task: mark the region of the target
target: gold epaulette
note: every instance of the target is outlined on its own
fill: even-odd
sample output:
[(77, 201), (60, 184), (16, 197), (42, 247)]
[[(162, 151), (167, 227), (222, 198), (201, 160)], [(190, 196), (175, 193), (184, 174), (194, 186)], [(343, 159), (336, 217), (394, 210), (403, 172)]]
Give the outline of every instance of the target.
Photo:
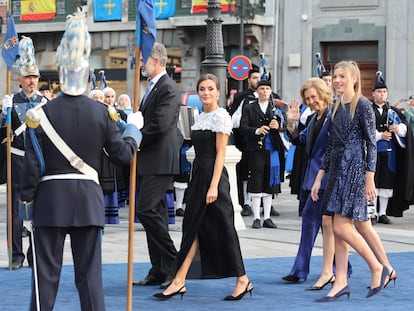
[(40, 115), (36, 109), (32, 108), (33, 109), (29, 109), (26, 113), (25, 122), (27, 126), (27, 127), (36, 129), (40, 124), (40, 119), (41, 119)]
[(111, 105), (110, 104), (107, 109), (109, 117), (114, 121), (117, 122), (119, 118), (118, 112), (117, 111), (115, 107)]

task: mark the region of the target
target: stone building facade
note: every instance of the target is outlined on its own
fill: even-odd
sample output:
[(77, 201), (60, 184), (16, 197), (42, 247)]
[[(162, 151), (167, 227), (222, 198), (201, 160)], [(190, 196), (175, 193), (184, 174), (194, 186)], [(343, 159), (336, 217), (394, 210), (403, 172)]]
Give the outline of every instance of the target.
[[(414, 19), (409, 17), (414, 15), (414, 2), (406, 0), (257, 0), (258, 4), (253, 17), (243, 21), (244, 32), (242, 48), (240, 42), (241, 21), (232, 14), (222, 13), (222, 24), (224, 48), (224, 57), (227, 62), (242, 52), (256, 64), (260, 63), (259, 53), (265, 53), (275, 91), (286, 101), (299, 96), (299, 87), (308, 77), (316, 75), (315, 53), (320, 51), (325, 66), (328, 67), (343, 59), (355, 59), (361, 65), (364, 87), (364, 94), (369, 97), (376, 71), (381, 70), (385, 77), (389, 90), (391, 101), (414, 94), (414, 78), (411, 74), (414, 70)], [(37, 61), (42, 72), (42, 79), (47, 82), (56, 83), (55, 51), (63, 33), (65, 16), (72, 13), (77, 6), (82, 6), (88, 13), (88, 24), (92, 39), (91, 67), (106, 71), (106, 75), (118, 93), (126, 92), (132, 95), (134, 87), (134, 66), (135, 0), (122, 0), (122, 21), (94, 22), (93, 12), (94, 0), (67, 1), (57, 0), (57, 14), (55, 20), (40, 22), (20, 22), (18, 1), (12, 1), (12, 8), (18, 34), (30, 36), (35, 44)], [(157, 20), (157, 41), (163, 42), (168, 48), (170, 59), (169, 72), (177, 81), (182, 92), (194, 91), (196, 81), (201, 71), (200, 65), (205, 56), (206, 22), (206, 14), (191, 14), (191, 0), (175, 0), (175, 14), (167, 19)], [(228, 76), (227, 91), (238, 86), (237, 82)], [(0, 73), (5, 77), (6, 67), (4, 62), (0, 62)], [(3, 21), (1, 41), (5, 32), (5, 19)], [(0, 1), (0, 15), (4, 10), (4, 3)], [(0, 95), (4, 95), (5, 89), (1, 84)], [(244, 0), (247, 6), (254, 0)], [(153, 0), (155, 4), (161, 0)]]

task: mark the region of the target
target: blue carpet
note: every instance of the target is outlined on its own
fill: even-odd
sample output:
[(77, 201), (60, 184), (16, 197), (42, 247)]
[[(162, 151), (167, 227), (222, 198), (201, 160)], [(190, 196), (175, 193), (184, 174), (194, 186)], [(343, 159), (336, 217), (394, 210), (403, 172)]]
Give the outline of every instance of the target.
[[(152, 294), (160, 291), (157, 286), (143, 287), (133, 287), (133, 310), (155, 310), (181, 311), (190, 310), (209, 311), (213, 308), (217, 310), (287, 310), (291, 311), (302, 310), (357, 310), (404, 310), (411, 309), (414, 301), (414, 268), (414, 253), (392, 253), (388, 255), (398, 274), (396, 285), (391, 284), (379, 294), (369, 299), (365, 298), (367, 291), (366, 287), (370, 284), (370, 274), (367, 266), (360, 256), (351, 254), (350, 259), (353, 266), (353, 273), (349, 281), (351, 292), (350, 301), (344, 296), (334, 303), (315, 303), (314, 300), (325, 295), (328, 291), (328, 287), (318, 292), (311, 292), (303, 290), (314, 283), (319, 275), (322, 257), (313, 257), (308, 281), (297, 284), (287, 284), (280, 280), (282, 276), (288, 274), (293, 263), (293, 258), (246, 259), (245, 263), (248, 274), (254, 286), (253, 297), (246, 296), (243, 300), (236, 302), (221, 301), (223, 297), (231, 293), (235, 280), (234, 278), (214, 280), (187, 280), (187, 293), (181, 301), (178, 296), (166, 301), (157, 301), (152, 298)], [(0, 310), (27, 310), (30, 293), (30, 285), (31, 271), (28, 267), (15, 271), (0, 269)], [(108, 264), (103, 267), (105, 298), (107, 310), (111, 311), (126, 310), (126, 286), (127, 264)], [(79, 300), (75, 286), (72, 266), (64, 266), (55, 310), (69, 311), (80, 310)], [(134, 264), (134, 280), (144, 277), (150, 264)]]

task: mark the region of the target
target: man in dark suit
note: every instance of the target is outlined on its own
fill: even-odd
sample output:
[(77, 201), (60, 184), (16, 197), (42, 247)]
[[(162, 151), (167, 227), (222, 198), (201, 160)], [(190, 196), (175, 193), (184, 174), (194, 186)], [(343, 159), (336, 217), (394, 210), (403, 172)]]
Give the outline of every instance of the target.
[(146, 231), (149, 254), (152, 266), (145, 278), (132, 284), (137, 285), (152, 285), (164, 283), (169, 281), (169, 271), (175, 259), (177, 252), (168, 230), (168, 210), (164, 200), (165, 194), (173, 180), (173, 175), (179, 173), (179, 151), (182, 141), (179, 141), (177, 124), (180, 110), (180, 95), (176, 84), (168, 75), (166, 71), (167, 57), (166, 47), (156, 41), (146, 63), (141, 66), (143, 75), (149, 77), (150, 81), (140, 106), (144, 119), (144, 126), (142, 130), (142, 141), (137, 158), (137, 182), (139, 194), (136, 203), (136, 214)]
[[(26, 118), (28, 127), (25, 138), (26, 148), (21, 183), (20, 208), (33, 209), (33, 221), (36, 255), (34, 265), (37, 269), (38, 290), (33, 286), (31, 305), (30, 310), (53, 310), (59, 285), (66, 234), (70, 235), (75, 275), (75, 281), (79, 294), (81, 310), (98, 311), (105, 310), (102, 276), (101, 240), (104, 223), (104, 199), (97, 172), (101, 168), (102, 151), (104, 147), (111, 159), (121, 164), (128, 165), (138, 148), (140, 137), (138, 120), (140, 113), (131, 114), (128, 121), (133, 123), (126, 126), (122, 136), (116, 122), (109, 115), (108, 110), (101, 104), (81, 94), (86, 91), (89, 70), (87, 53), (81, 58), (82, 62), (79, 66), (70, 56), (70, 51), (65, 47), (73, 46), (66, 41), (80, 36), (68, 37), (64, 35), (57, 56), (62, 94), (41, 108), (30, 109)], [(61, 59), (71, 59), (70, 65), (74, 64), (75, 68), (64, 68)], [(81, 12), (67, 20), (67, 23), (76, 18), (81, 18), (86, 24), (86, 18), (82, 18)], [(78, 34), (89, 38), (89, 32)], [(37, 307), (37, 297), (41, 305)]]

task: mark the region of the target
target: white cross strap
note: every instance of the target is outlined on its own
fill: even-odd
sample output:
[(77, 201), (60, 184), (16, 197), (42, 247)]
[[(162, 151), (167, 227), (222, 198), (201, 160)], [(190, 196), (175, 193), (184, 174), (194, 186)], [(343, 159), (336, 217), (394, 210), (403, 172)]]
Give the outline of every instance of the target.
[(97, 171), (82, 160), (66, 143), (59, 135), (51, 124), (44, 111), (41, 107), (38, 111), (40, 115), (41, 119), (40, 124), (46, 134), (52, 142), (65, 158), (69, 161), (71, 165), (82, 173), (87, 176), (92, 180), (99, 184), (99, 180)]

